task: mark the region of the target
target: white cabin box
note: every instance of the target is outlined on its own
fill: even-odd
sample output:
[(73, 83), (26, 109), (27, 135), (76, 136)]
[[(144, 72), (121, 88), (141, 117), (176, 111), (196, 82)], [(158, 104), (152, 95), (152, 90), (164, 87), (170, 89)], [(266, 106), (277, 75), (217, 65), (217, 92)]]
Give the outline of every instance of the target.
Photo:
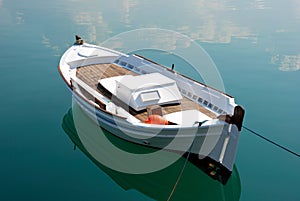
[(135, 76), (129, 75), (107, 78), (100, 80), (99, 79), (99, 83), (119, 99), (137, 111), (145, 109), (151, 105), (157, 105), (172, 104), (181, 103), (182, 99), (181, 93), (179, 91), (175, 81), (159, 73), (152, 73), (150, 74), (146, 74)]

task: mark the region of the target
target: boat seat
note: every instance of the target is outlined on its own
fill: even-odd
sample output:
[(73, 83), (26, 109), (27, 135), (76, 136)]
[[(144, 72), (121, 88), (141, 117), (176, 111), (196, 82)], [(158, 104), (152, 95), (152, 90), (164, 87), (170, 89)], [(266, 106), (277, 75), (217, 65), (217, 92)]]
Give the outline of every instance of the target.
[(139, 120), (133, 116), (128, 112), (121, 107), (117, 106), (111, 102), (108, 105), (107, 103), (106, 110), (113, 114), (117, 115), (121, 117), (126, 118), (127, 121), (131, 123), (138, 123), (141, 121)]
[(173, 122), (177, 124), (186, 127), (184, 126), (191, 127), (189, 126), (194, 126), (196, 121), (201, 122), (206, 121), (204, 120), (209, 120), (213, 119), (208, 116), (197, 110), (184, 110), (186, 111), (181, 111), (168, 114), (164, 115), (164, 118), (171, 122)]

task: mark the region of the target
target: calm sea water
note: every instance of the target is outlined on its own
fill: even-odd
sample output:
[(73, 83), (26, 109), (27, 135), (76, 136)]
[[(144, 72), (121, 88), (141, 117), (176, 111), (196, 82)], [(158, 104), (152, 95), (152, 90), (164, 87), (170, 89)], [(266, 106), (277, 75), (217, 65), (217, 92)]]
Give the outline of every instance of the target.
[[(0, 61), (0, 80), (1, 88), (0, 111), (1, 116), (0, 127), (0, 200), (150, 200), (157, 199), (166, 200), (184, 163), (183, 158), (167, 169), (152, 174), (136, 176), (117, 173), (96, 162), (87, 154), (79, 149), (73, 150), (73, 141), (77, 142), (76, 133), (72, 128), (72, 99), (57, 70), (60, 55), (74, 42), (74, 34), (80, 34), (87, 42), (100, 44), (112, 37), (130, 30), (146, 28), (157, 28), (171, 30), (182, 34), (192, 39), (207, 51), (215, 63), (224, 83), (225, 91), (235, 96), (237, 102), (243, 105), (246, 110), (245, 125), (271, 139), (300, 153), (299, 105), (300, 99), (300, 4), (298, 0), (276, 1), (251, 0), (243, 1), (168, 1), (141, 1), (133, 0), (115, 1), (89, 0), (84, 2), (75, 0), (57, 1), (16, 1), (0, 0), (0, 36), (1, 40)], [(240, 200), (244, 201), (261, 200), (300, 200), (299, 188), (300, 184), (300, 159), (243, 130), (241, 134), (235, 167), (233, 175), (225, 186), (205, 177), (206, 176), (189, 163), (175, 191), (173, 200)], [(177, 44), (178, 41), (162, 37), (159, 43), (167, 46)], [(160, 62), (168, 64), (168, 58), (162, 57), (157, 58)], [(194, 75), (185, 69), (179, 69), (183, 74)], [(120, 44), (116, 44), (119, 49), (126, 48)]]

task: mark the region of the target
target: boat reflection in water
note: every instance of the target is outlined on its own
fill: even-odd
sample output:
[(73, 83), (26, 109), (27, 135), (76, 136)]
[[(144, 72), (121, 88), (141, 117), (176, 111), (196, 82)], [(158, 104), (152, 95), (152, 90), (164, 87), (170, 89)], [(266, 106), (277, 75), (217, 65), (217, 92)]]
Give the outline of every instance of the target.
[[(91, 127), (98, 126), (76, 105), (66, 113), (63, 119), (62, 127), (73, 143), (103, 171), (108, 175), (120, 186), (125, 190), (134, 189), (155, 200), (167, 200), (170, 196), (173, 189), (175, 189), (170, 200), (228, 200), (232, 201), (239, 200), (240, 197), (241, 187), (239, 175), (236, 166), (234, 166), (231, 176), (226, 179), (226, 182), (221, 182), (211, 177), (212, 176), (198, 167), (201, 163), (186, 161), (186, 158), (182, 157), (169, 166), (160, 170), (154, 172), (142, 174), (133, 174), (117, 171), (105, 165), (94, 156), (95, 151), (100, 154), (116, 166), (125, 166), (129, 163), (124, 163), (124, 158), (121, 159), (109, 157), (112, 151), (106, 148), (105, 144), (94, 144), (90, 146), (86, 143), (82, 143), (87, 141), (91, 142), (95, 141), (95, 135), (91, 133)], [(158, 151), (147, 147), (131, 143), (118, 138), (106, 131), (102, 132), (109, 141), (115, 146), (125, 151), (137, 154), (143, 154)], [(80, 121), (85, 124), (75, 125), (73, 115), (76, 111), (76, 118), (80, 115)], [(84, 140), (80, 137), (78, 129), (80, 133), (84, 132)], [(177, 155), (176, 153), (172, 153), (165, 151), (169, 154)], [(177, 185), (174, 184), (178, 181)]]

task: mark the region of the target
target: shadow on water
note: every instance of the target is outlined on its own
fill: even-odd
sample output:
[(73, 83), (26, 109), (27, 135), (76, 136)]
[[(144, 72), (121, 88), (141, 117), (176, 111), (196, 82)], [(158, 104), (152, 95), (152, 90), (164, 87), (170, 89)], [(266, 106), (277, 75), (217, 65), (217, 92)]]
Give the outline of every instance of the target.
[[(125, 190), (134, 189), (151, 198), (157, 200), (167, 200), (171, 193), (181, 171), (184, 166), (184, 171), (172, 195), (171, 200), (228, 200), (232, 201), (239, 200), (241, 191), (241, 187), (239, 175), (235, 165), (231, 175), (225, 185), (213, 179), (205, 173), (193, 163), (188, 161), (185, 167), (186, 158), (182, 157), (166, 168), (155, 172), (144, 174), (129, 174), (111, 169), (103, 164), (90, 154), (80, 139), (77, 132), (78, 127), (75, 128), (72, 109), (68, 110), (63, 119), (62, 126), (65, 132), (76, 146), (96, 165), (120, 186)], [(142, 154), (145, 153), (154, 152), (154, 149), (131, 143), (116, 137), (107, 131), (103, 131), (104, 135), (108, 138), (111, 143), (127, 152), (138, 153)], [(80, 115), (92, 125), (87, 125), (88, 126), (95, 125), (92, 120), (87, 117), (81, 109), (77, 107), (76, 115)], [(92, 147), (105, 156), (110, 156), (110, 150), (102, 149), (103, 146), (100, 143), (98, 147)], [(125, 165), (115, 158), (108, 159), (111, 160), (118, 165)], [(84, 135), (89, 135), (89, 132), (85, 132)], [(80, 128), (81, 132), (82, 132), (84, 128)]]

